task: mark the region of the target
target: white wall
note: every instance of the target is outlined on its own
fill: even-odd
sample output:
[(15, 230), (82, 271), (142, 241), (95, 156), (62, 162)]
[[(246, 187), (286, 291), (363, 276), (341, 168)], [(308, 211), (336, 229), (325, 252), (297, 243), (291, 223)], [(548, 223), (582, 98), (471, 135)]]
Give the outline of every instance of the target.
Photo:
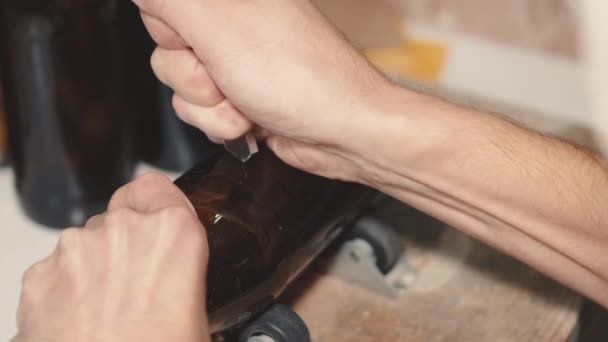
[(443, 88), (509, 105), (552, 117), (561, 122), (568, 122), (583, 126), (590, 126), (593, 118), (593, 112), (589, 99), (584, 65), (575, 59), (541, 53), (528, 49), (516, 47), (476, 37), (471, 35), (410, 23), (405, 29), (409, 37), (446, 43), (448, 50), (448, 56), (438, 85)]
[(587, 80), (589, 95), (594, 114), (593, 119), (593, 128), (596, 133), (596, 139), (600, 142), (604, 149), (604, 153), (608, 153), (608, 20), (606, 20), (608, 13), (608, 1), (604, 0), (582, 0), (582, 9), (581, 13), (582, 17), (583, 47), (586, 62)]

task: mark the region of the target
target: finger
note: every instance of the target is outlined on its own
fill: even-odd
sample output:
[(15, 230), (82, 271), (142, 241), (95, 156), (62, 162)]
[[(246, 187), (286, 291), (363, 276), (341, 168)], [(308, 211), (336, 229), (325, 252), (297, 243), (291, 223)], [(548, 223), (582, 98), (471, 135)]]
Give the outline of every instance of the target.
[(207, 107), (215, 106), (221, 103), (225, 98), (208, 73), (205, 67), (191, 50), (170, 50), (159, 48), (154, 51), (151, 60), (152, 68), (160, 81), (173, 89), (175, 93), (188, 102), (194, 104)]
[(112, 212), (123, 208), (130, 209), (140, 213), (148, 214), (157, 212), (170, 207), (185, 207), (194, 212), (194, 208), (182, 191), (178, 188), (165, 176), (154, 173), (149, 173), (122, 187), (115, 193), (110, 201), (108, 208), (108, 212)]
[[(217, 11), (218, 6), (209, 1), (204, 2), (192, 0), (173, 1), (167, 0), (132, 0), (142, 11), (153, 17), (159, 18), (169, 26), (179, 32), (185, 29), (188, 34), (193, 34), (196, 32), (198, 36), (204, 35), (209, 37), (213, 35), (209, 30), (203, 31), (199, 30), (201, 22), (207, 24), (208, 28), (215, 27), (210, 21), (219, 17)], [(225, 3), (219, 2), (219, 8), (227, 7)]]
[[(265, 140), (269, 137), (271, 136), (271, 132), (261, 127), (256, 126), (254, 129), (254, 133), (256, 137), (256, 140), (261, 141)], [(218, 144), (224, 144), (225, 140), (218, 137), (207, 135), (207, 138), (212, 142)]]
[[(260, 141), (264, 141), (272, 135), (270, 131), (264, 128), (257, 126), (254, 129), (254, 133), (256, 137), (256, 140)], [(224, 144), (225, 140), (216, 136), (206, 135), (208, 139), (212, 142), (216, 144)]]
[(272, 135), (270, 131), (262, 127), (256, 127), (255, 132), (256, 138), (259, 140), (265, 140), (269, 138)]
[(216, 144), (224, 144), (225, 140), (218, 137), (207, 135), (208, 140)]
[(173, 99), (173, 106), (178, 116), (187, 123), (201, 130), (216, 139), (230, 140), (238, 138), (249, 131), (253, 124), (237, 109), (232, 105), (229, 101), (225, 100), (215, 107), (203, 107), (192, 104), (186, 101), (178, 95), (175, 95)]
[(23, 327), (23, 326), (27, 319), (28, 307), (40, 301), (41, 297), (45, 296), (47, 293), (46, 289), (51, 285), (49, 276), (53, 275), (51, 268), (50, 256), (35, 263), (26, 270), (22, 276), (21, 285), (21, 294), (19, 304), (17, 311), (17, 326), (21, 332)]
[(209, 249), (206, 230), (196, 216), (182, 208), (171, 207), (146, 217), (139, 227), (156, 227), (154, 239), (148, 240), (149, 244), (141, 243), (140, 247), (147, 248), (141, 253), (147, 253), (146, 262), (150, 265), (164, 265), (168, 263), (172, 265), (171, 272), (165, 272), (164, 277), (159, 277), (159, 272), (163, 272), (161, 267), (143, 267), (147, 274), (142, 275), (142, 279), (148, 279), (148, 285), (161, 291), (168, 291), (174, 293), (180, 293), (197, 305), (197, 310), (204, 307), (206, 276), (209, 259)]
[[(254, 129), (254, 133), (257, 141), (263, 141), (265, 140), (269, 137), (271, 136), (271, 132), (266, 129), (262, 128), (263, 127), (256, 126)], [(207, 138), (212, 142), (216, 144), (224, 144), (225, 140), (221, 138), (214, 136), (207, 135)]]
[(141, 15), (143, 22), (152, 38), (157, 44), (159, 46), (164, 49), (177, 50), (181, 50), (189, 48), (177, 32), (160, 19), (157, 18), (142, 11)]

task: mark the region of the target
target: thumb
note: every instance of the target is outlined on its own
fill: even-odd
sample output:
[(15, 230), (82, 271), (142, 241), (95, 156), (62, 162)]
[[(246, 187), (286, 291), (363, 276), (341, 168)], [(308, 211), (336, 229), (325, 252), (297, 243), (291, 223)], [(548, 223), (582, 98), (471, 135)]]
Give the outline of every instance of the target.
[(153, 173), (148, 173), (125, 185), (115, 192), (110, 201), (108, 207), (109, 212), (124, 208), (128, 208), (141, 213), (151, 214), (171, 207), (183, 207), (188, 209), (195, 215), (195, 209), (184, 193), (165, 176)]

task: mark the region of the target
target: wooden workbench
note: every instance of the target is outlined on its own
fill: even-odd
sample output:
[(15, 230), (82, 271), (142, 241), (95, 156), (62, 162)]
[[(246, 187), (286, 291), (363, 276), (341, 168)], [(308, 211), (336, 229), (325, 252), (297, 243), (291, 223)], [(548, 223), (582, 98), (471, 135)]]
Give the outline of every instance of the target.
[(384, 209), (384, 216), (400, 227), (406, 247), (404, 258), (416, 271), (416, 278), (399, 299), (392, 300), (323, 272), (321, 267), (314, 267), (282, 300), (293, 306), (308, 324), (314, 341), (451, 341), (495, 341), (544, 342), (567, 341), (575, 328), (582, 299), (577, 295), (515, 260), (497, 252), (409, 208), (395, 203)]

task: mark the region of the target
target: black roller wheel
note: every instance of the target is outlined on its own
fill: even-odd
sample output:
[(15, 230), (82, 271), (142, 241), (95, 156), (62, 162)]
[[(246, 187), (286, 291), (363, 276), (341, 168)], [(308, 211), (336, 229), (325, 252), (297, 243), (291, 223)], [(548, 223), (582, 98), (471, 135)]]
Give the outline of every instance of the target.
[(311, 338), (307, 326), (297, 314), (287, 306), (280, 304), (275, 304), (266, 311), (245, 328), (240, 335), (239, 342), (310, 342)]
[(353, 224), (352, 228), (348, 235), (348, 240), (361, 239), (369, 243), (373, 250), (377, 267), (384, 275), (391, 271), (401, 257), (403, 250), (403, 241), (401, 237), (393, 227), (371, 216), (364, 216)]

